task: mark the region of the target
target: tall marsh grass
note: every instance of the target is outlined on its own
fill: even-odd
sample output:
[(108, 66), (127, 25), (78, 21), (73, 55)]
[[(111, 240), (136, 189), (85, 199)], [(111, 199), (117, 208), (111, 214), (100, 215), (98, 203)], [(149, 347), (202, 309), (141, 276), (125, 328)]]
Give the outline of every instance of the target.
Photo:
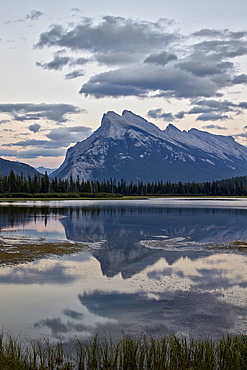
[(3, 370), (76, 370), (139, 370), (143, 369), (152, 370), (209, 370), (213, 369), (220, 370), (230, 370), (247, 369), (247, 336), (243, 335), (235, 336), (227, 336), (217, 340), (212, 340), (187, 338), (173, 335), (155, 339), (151, 337), (142, 336), (138, 339), (134, 339), (130, 337), (123, 335), (122, 339), (116, 342), (108, 338), (103, 338), (97, 335), (89, 341), (74, 340), (72, 344), (63, 345), (62, 343), (51, 344), (48, 340), (22, 341), (19, 339), (14, 339), (9, 335), (2, 334), (0, 337), (0, 369)]

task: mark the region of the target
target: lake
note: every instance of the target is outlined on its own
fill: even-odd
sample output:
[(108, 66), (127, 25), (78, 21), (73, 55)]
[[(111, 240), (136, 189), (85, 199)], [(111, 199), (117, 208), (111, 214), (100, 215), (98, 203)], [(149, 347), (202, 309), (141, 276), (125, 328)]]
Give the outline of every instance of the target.
[(0, 322), (3, 330), (15, 335), (21, 334), (33, 338), (47, 337), (51, 340), (68, 340), (74, 337), (89, 338), (97, 332), (118, 338), (124, 333), (134, 335), (145, 333), (158, 337), (170, 333), (203, 337), (217, 338), (228, 333), (247, 333), (247, 252), (247, 198), (220, 199), (200, 198), (154, 198), (135, 200), (91, 200), (4, 202), (0, 203), (1, 234), (0, 245), (1, 266), (0, 270), (1, 304)]

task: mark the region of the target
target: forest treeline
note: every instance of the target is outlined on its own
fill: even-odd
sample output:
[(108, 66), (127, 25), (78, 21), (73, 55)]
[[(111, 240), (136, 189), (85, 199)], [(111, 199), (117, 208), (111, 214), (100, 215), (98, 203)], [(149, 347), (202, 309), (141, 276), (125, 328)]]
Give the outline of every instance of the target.
[(11, 170), (9, 176), (0, 176), (0, 196), (2, 197), (14, 194), (16, 197), (21, 196), (26, 197), (30, 196), (59, 197), (63, 196), (67, 197), (72, 196), (87, 196), (88, 193), (95, 196), (98, 194), (112, 194), (121, 196), (136, 195), (183, 195), (212, 196), (247, 196), (247, 176), (233, 178), (224, 180), (200, 183), (192, 182), (183, 183), (181, 182), (176, 183), (157, 181), (159, 182), (146, 183), (139, 181), (136, 183), (132, 182), (128, 183), (123, 179), (119, 181), (112, 179), (101, 182), (97, 181), (80, 181), (79, 178), (75, 181), (71, 176), (70, 179), (50, 179), (48, 175), (34, 175), (33, 177), (20, 175), (17, 175)]

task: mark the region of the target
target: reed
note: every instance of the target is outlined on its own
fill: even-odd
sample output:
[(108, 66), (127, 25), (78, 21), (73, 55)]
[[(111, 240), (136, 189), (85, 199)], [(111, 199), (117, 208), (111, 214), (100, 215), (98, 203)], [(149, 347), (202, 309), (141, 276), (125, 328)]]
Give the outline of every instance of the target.
[(102, 337), (98, 334), (88, 341), (82, 341), (76, 338), (70, 345), (61, 343), (50, 343), (48, 339), (23, 341), (19, 338), (15, 339), (11, 335), (1, 334), (0, 339), (0, 370), (108, 370), (132, 370), (136, 369), (157, 370), (243, 370), (247, 369), (247, 335), (227, 336), (217, 340), (203, 339), (195, 339), (172, 335), (156, 339), (150, 336), (143, 335), (136, 339), (124, 335), (120, 341), (114, 341), (110, 338)]

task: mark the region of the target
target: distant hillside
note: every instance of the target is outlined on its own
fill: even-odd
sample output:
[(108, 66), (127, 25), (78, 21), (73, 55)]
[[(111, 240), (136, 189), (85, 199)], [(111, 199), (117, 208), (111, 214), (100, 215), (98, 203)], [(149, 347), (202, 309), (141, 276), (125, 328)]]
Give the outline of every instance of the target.
[(49, 175), (57, 169), (55, 167), (54, 169), (43, 167), (45, 166), (39, 166), (41, 167), (36, 167), (36, 170), (42, 174), (48, 173), (47, 174)]
[(27, 164), (19, 162), (6, 160), (1, 158), (0, 159), (0, 175), (4, 176), (8, 176), (11, 170), (17, 175), (21, 175), (22, 173), (26, 178), (29, 174), (32, 178), (35, 174), (40, 174), (38, 171), (31, 166)]

